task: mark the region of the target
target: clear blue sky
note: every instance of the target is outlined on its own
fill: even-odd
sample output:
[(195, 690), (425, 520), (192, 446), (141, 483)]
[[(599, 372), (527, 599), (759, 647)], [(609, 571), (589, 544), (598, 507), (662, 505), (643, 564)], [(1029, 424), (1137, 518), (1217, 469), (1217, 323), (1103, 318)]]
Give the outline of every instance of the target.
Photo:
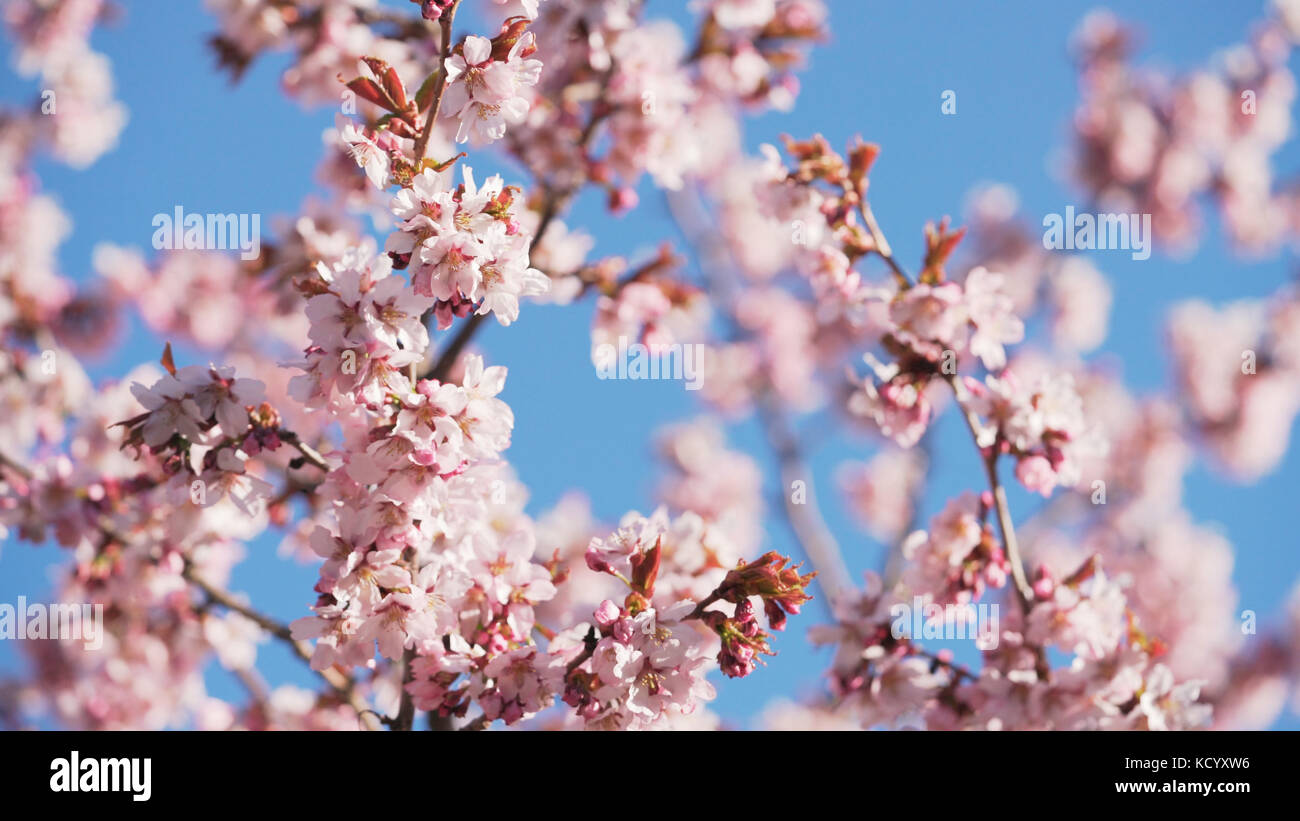
[[(746, 140), (752, 149), (786, 131), (800, 137), (819, 130), (838, 146), (857, 134), (884, 147), (870, 187), (875, 210), (903, 261), (917, 260), (924, 221), (961, 212), (966, 193), (980, 182), (1001, 181), (1017, 189), (1026, 213), (1058, 212), (1078, 199), (1055, 171), (1077, 92), (1066, 45), (1071, 31), (1093, 4), (1064, 0), (985, 3), (830, 0), (832, 40), (813, 53), (796, 109), (749, 121)], [(285, 56), (259, 61), (236, 87), (217, 74), (204, 40), (216, 27), (198, 2), (135, 0), (118, 25), (96, 32), (91, 45), (108, 56), (131, 119), (117, 149), (83, 172), (39, 162), (41, 181), (71, 215), (75, 232), (60, 250), (63, 271), (76, 279), (88, 276), (92, 246), (101, 240), (148, 250), (154, 215), (182, 204), (187, 212), (262, 213), (265, 231), (270, 215), (292, 213), (312, 189), (322, 130), (332, 122), (332, 111), (303, 111), (278, 92)], [(508, 456), (532, 491), (531, 513), (543, 511), (568, 489), (585, 489), (599, 517), (612, 522), (628, 509), (648, 510), (657, 474), (646, 470), (652, 433), (663, 423), (688, 418), (698, 409), (678, 383), (597, 380), (589, 359), (590, 303), (568, 308), (524, 307), (520, 321), (506, 330), (489, 323), (480, 339), (490, 359), (511, 369), (504, 398), (516, 409), (516, 431)], [(1288, 278), (1288, 260), (1245, 263), (1228, 255), (1214, 225), (1194, 258), (1178, 262), (1158, 255), (1140, 264), (1114, 253), (1094, 260), (1110, 279), (1115, 296), (1109, 342), (1095, 354), (1119, 361), (1131, 388), (1151, 392), (1167, 385), (1169, 361), (1160, 353), (1163, 315), (1172, 301), (1197, 295), (1215, 302), (1268, 295)], [(1279, 522), (1277, 511), (1291, 510), (1300, 478), (1300, 457), (1293, 450), (1278, 471), (1249, 488), (1221, 480), (1198, 464), (1187, 485), (1187, 504), (1198, 521), (1219, 523), (1237, 549), (1235, 577), (1242, 603), (1270, 624), (1300, 571), (1297, 529)], [(1191, 67), (1244, 37), (1264, 3), (1169, 0), (1110, 6), (1141, 29), (1143, 58), (1177, 68)], [(801, 631), (826, 613), (814, 605), (776, 642), (780, 655), (748, 680), (722, 682), (715, 710), (740, 725), (773, 697), (817, 690), (828, 658), (802, 642)], [(647, 254), (664, 238), (677, 239), (658, 195), (643, 186), (641, 209), (622, 219), (607, 217), (599, 195), (582, 199), (566, 220), (598, 236), (596, 253)], [(315, 570), (278, 560), (272, 543), (257, 542), (232, 584), (285, 621), (300, 616), (311, 602)], [(847, 521), (833, 491), (833, 469), (845, 457), (869, 453), (866, 441), (839, 441), (812, 456), (829, 520), (856, 571), (879, 565), (879, 550)], [(0, 601), (44, 596), (57, 548), (14, 544), (0, 552)], [(935, 503), (980, 484), (979, 467), (957, 419), (946, 419), (937, 444), (941, 458)], [(94, 378), (121, 374), (138, 361), (156, 361), (162, 343), (133, 321), (121, 355), (87, 365)], [(300, 663), (270, 643), (261, 648), (271, 681), (312, 682)], [(777, 474), (752, 423), (732, 429), (733, 442), (760, 456), (774, 494)], [(0, 100), (26, 102), (39, 92), (8, 70), (0, 73)], [(768, 519), (768, 544), (779, 551), (798, 552), (780, 518)], [(15, 642), (0, 642), (0, 672), (12, 672), (20, 663)], [(650, 0), (650, 13), (683, 18), (684, 3)], [(958, 116), (940, 116), (940, 94), (947, 88), (958, 92)], [(238, 699), (242, 690), (224, 675), (212, 676), (213, 692)], [(1283, 170), (1295, 170), (1300, 151), (1282, 153)], [(1024, 513), (1031, 501), (1016, 493), (1012, 508)], [(0, 50), (6, 67), (12, 58), (7, 42)], [(1292, 716), (1278, 726), (1300, 728)], [(476, 156), (475, 169), (491, 164)]]

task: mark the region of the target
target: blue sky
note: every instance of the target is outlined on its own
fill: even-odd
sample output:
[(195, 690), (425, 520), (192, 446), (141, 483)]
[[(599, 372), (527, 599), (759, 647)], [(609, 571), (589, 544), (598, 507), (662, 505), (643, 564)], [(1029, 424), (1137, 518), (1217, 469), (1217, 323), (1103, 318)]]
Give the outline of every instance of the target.
[[(982, 182), (1003, 182), (1018, 190), (1025, 214), (1058, 212), (1079, 200), (1059, 170), (1077, 93), (1066, 42), (1092, 4), (1068, 0), (985, 3), (830, 0), (832, 40), (813, 52), (796, 109), (752, 119), (745, 128), (748, 147), (820, 130), (836, 146), (859, 134), (884, 148), (872, 174), (872, 204), (900, 259), (914, 269), (925, 221), (961, 213), (967, 192)], [(128, 2), (120, 23), (97, 32), (91, 45), (108, 56), (131, 118), (117, 149), (83, 172), (40, 161), (37, 174), (72, 217), (75, 232), (60, 250), (62, 269), (73, 278), (87, 277), (93, 245), (102, 241), (148, 249), (154, 215), (182, 204), (187, 212), (261, 213), (265, 231), (270, 215), (292, 213), (312, 189), (321, 131), (332, 122), (333, 111), (300, 109), (278, 92), (284, 55), (258, 62), (236, 87), (218, 73), (203, 40), (216, 28), (198, 2)], [(599, 518), (613, 522), (627, 509), (649, 510), (657, 473), (646, 470), (652, 434), (663, 424), (692, 417), (699, 409), (679, 382), (598, 381), (589, 361), (590, 303), (564, 308), (525, 306), (520, 321), (506, 330), (489, 323), (479, 340), (489, 359), (511, 369), (504, 398), (516, 409), (515, 437), (508, 456), (532, 492), (530, 512), (542, 512), (570, 488), (586, 491)], [(1181, 261), (1159, 255), (1138, 264), (1124, 254), (1100, 254), (1093, 260), (1110, 278), (1115, 297), (1109, 342), (1093, 355), (1114, 361), (1137, 392), (1158, 391), (1167, 385), (1169, 363), (1161, 352), (1162, 319), (1171, 302), (1197, 295), (1214, 302), (1267, 295), (1288, 278), (1290, 259), (1246, 263), (1231, 256), (1211, 224), (1196, 255)], [(1268, 625), (1300, 572), (1297, 529), (1277, 520), (1293, 503), (1300, 476), (1300, 457), (1293, 450), (1278, 470), (1251, 487), (1237, 485), (1198, 465), (1187, 482), (1186, 502), (1198, 521), (1217, 523), (1237, 548), (1234, 576), (1243, 606), (1257, 611)], [(1188, 69), (1244, 37), (1263, 3), (1170, 2), (1112, 4), (1111, 8), (1140, 29), (1143, 60)], [(740, 726), (772, 698), (817, 691), (828, 658), (802, 641), (802, 630), (826, 614), (814, 605), (775, 643), (780, 654), (754, 677), (721, 683), (716, 711)], [(640, 210), (619, 219), (604, 214), (601, 195), (584, 196), (565, 220), (597, 236), (596, 254), (648, 256), (663, 239), (679, 239), (658, 194), (644, 185)], [(315, 570), (276, 558), (273, 543), (256, 542), (232, 584), (284, 621), (300, 616), (311, 602)], [(828, 519), (856, 573), (880, 563), (880, 549), (851, 526), (833, 492), (833, 470), (844, 458), (869, 454), (870, 442), (841, 437), (811, 455)], [(935, 444), (942, 455), (932, 505), (981, 483), (979, 465), (957, 418), (947, 418)], [(14, 544), (0, 551), (0, 602), (43, 593), (57, 548)], [(162, 343), (132, 320), (120, 354), (86, 364), (94, 378), (123, 374), (136, 361), (156, 361)], [(754, 424), (733, 428), (732, 442), (759, 457), (773, 495), (779, 477)], [(265, 670), (273, 682), (313, 680), (283, 649), (267, 643)], [(0, 73), (0, 100), (27, 101), (39, 91), (7, 70)], [(770, 548), (799, 552), (784, 523), (773, 514), (766, 523)], [(0, 673), (21, 665), (14, 642), (0, 643)], [(685, 20), (684, 3), (651, 0), (649, 10)], [(940, 115), (940, 97), (947, 88), (957, 92), (957, 116)], [(211, 684), (218, 695), (239, 697), (239, 687), (216, 673)], [(1282, 170), (1295, 170), (1300, 153), (1289, 148), (1280, 155)], [(1012, 508), (1022, 514), (1033, 503), (1013, 491)], [(0, 50), (6, 67), (12, 58), (7, 42)], [(1291, 715), (1277, 726), (1299, 728)], [(475, 169), (492, 164), (476, 156)]]

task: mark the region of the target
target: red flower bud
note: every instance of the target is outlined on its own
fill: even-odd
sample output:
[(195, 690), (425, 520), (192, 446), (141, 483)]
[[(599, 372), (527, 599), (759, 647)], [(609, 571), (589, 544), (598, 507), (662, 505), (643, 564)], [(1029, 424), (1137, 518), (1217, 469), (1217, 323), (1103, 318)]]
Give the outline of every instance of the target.
[(799, 575), (798, 566), (786, 567), (788, 559), (774, 552), (769, 552), (753, 562), (743, 563), (728, 573), (716, 593), (724, 600), (739, 603), (751, 596), (760, 596), (764, 601), (765, 612), (771, 613), (771, 605), (777, 605), (784, 613), (797, 614), (803, 604), (812, 597), (804, 591), (816, 574)]
[(662, 537), (659, 537), (651, 549), (642, 553), (635, 554), (631, 557), (632, 573), (631, 583), (634, 590), (641, 593), (648, 598), (653, 596), (655, 584), (660, 567), (662, 551)]

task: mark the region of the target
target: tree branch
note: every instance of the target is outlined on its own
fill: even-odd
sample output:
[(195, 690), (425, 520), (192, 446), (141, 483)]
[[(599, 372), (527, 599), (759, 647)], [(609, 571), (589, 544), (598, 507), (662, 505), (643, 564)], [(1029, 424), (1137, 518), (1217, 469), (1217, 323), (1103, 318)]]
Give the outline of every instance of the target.
[(997, 468), (998, 454), (994, 448), (984, 448), (979, 445), (979, 427), (978, 418), (962, 399), (959, 383), (955, 375), (948, 375), (946, 380), (954, 392), (954, 397), (961, 411), (981, 456), (994, 501), (1002, 539), (1011, 568), (1014, 583), (1022, 609), (1027, 613), (1035, 596), (1027, 579), (1004, 489), (999, 480)]
[(395, 731), (410, 731), (413, 726), (415, 711), (412, 693), (408, 691), (406, 685), (410, 683), (413, 671), (412, 665), (415, 658), (415, 651), (413, 647), (404, 652), (401, 662), (401, 693), (398, 713), (389, 723), (390, 728)]
[[(773, 402), (764, 396), (758, 403), (759, 412), (763, 418), (768, 439), (778, 459), (782, 476), (782, 498), (786, 518), (818, 575), (818, 580), (827, 593), (828, 606), (839, 600), (843, 593), (853, 588), (852, 579), (837, 541), (824, 520), (813, 488), (811, 471), (803, 459), (797, 440)], [(800, 503), (794, 500), (792, 490), (795, 481), (802, 482), (805, 490), (804, 502)]]
[[(781, 494), (785, 517), (807, 557), (818, 574), (818, 580), (826, 591), (829, 606), (854, 585), (838, 543), (822, 516), (812, 484), (812, 472), (804, 461), (798, 442), (776, 404), (768, 395), (758, 398), (757, 406), (764, 423), (768, 441), (778, 459), (782, 476)], [(670, 193), (667, 197), (670, 213), (682, 234), (705, 262), (703, 266), (708, 273), (707, 284), (710, 294), (733, 329), (739, 328), (732, 303), (733, 287), (721, 272), (734, 269), (734, 261), (715, 239), (720, 233), (711, 228), (705, 211), (697, 196), (688, 202), (684, 195)], [(791, 491), (794, 481), (802, 481), (806, 492), (804, 504), (795, 503)]]
[(292, 446), (301, 454), (304, 461), (328, 473), (333, 469), (321, 454), (311, 446), (302, 441), (297, 433), (281, 427), (276, 432), (280, 440)]
[(446, 84), (447, 71), (446, 62), (450, 54), (453, 23), (456, 11), (459, 4), (458, 0), (445, 10), (439, 22), (441, 27), (441, 41), (439, 53), (438, 77), (435, 81), (432, 98), (424, 127), (414, 144), (415, 165), (418, 169), (427, 152), (427, 148), (435, 126)]
[[(1006, 495), (998, 477), (996, 452), (991, 449), (987, 451), (979, 446), (978, 419), (962, 400), (959, 383), (955, 374), (948, 374), (945, 379), (950, 385), (980, 454), (993, 497), (1002, 539), (1011, 568), (1013, 580), (1022, 609), (1027, 612), (1033, 601), (1033, 593), (1027, 579), (1019, 549)], [(867, 223), (877, 247), (877, 251), (905, 285), (912, 281), (895, 259), (888, 243), (875, 220), (870, 208), (863, 202), (861, 206), (862, 216)]]
[[(243, 603), (226, 591), (210, 583), (195, 573), (192, 563), (186, 558), (182, 571), (182, 577), (201, 591), (209, 601), (248, 619), (276, 638), (286, 643), (301, 660), (310, 662), (312, 655), (310, 647), (304, 642), (294, 639), (289, 627)], [(336, 694), (353, 708), (367, 729), (378, 729), (369, 710), (356, 692), (355, 682), (351, 677), (330, 669), (318, 673)]]

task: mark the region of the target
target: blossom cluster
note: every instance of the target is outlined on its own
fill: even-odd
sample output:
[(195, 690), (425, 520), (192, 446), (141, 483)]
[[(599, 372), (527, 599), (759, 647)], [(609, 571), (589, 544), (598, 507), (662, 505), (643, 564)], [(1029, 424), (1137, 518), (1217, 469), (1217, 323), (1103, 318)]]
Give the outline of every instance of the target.
[(500, 323), (507, 326), (519, 316), (519, 297), (546, 293), (551, 281), (528, 263), (532, 236), (524, 232), (510, 210), (514, 192), (504, 187), (501, 177), (493, 175), (480, 187), (466, 165), (463, 184), (450, 191), (445, 177), (428, 168), (393, 198), (392, 212), (399, 221), (398, 230), (390, 236), (384, 249), (403, 265), (410, 265), (415, 294), (437, 300), (434, 309), (440, 328), (450, 327), (453, 316), (464, 316), (477, 303), (477, 314), (493, 313)]
[(1152, 214), (1156, 236), (1174, 248), (1194, 248), (1203, 222), (1198, 200), (1211, 198), (1231, 238), (1243, 248), (1259, 254), (1295, 238), (1296, 202), (1285, 181), (1274, 180), (1273, 156), (1291, 135), (1289, 110), (1295, 98), (1296, 80), (1285, 64), (1300, 36), (1300, 15), (1294, 2), (1283, 0), (1256, 26), (1248, 41), (1227, 48), (1218, 67), (1170, 77), (1160, 71), (1135, 69), (1129, 63), (1134, 35), (1112, 13), (1100, 11), (1087, 16), (1074, 36), (1082, 95), (1072, 120), (1076, 137), (1074, 172), (1092, 199), (1112, 209)]
[[(719, 191), (738, 226), (764, 224), (790, 241), (775, 259), (746, 257), (739, 240), (730, 248), (743, 276), (765, 283), (784, 268), (807, 280), (821, 325), (840, 325), (821, 347), (828, 361), (841, 354), (846, 338), (868, 347), (869, 378), (852, 378), (846, 408), (902, 450), (888, 451), (849, 484), (868, 526), (894, 550), (886, 580), (870, 573), (865, 590), (848, 592), (836, 601), (836, 625), (815, 629), (816, 641), (837, 646), (830, 701), (819, 710), (867, 725), (917, 725), (935, 728), (1173, 728), (1205, 725), (1224, 684), (1224, 668), (1213, 672), (1206, 656), (1233, 651), (1225, 639), (1225, 612), (1216, 604), (1213, 614), (1172, 613), (1159, 579), (1176, 571), (1143, 549), (1154, 537), (1168, 545), (1170, 520), (1144, 508), (1177, 509), (1178, 487), (1156, 471), (1182, 471), (1174, 444), (1108, 447), (1107, 440), (1131, 435), (1125, 421), (1105, 414), (1134, 403), (1104, 374), (1060, 360), (1093, 345), (1109, 296), (1095, 287), (1096, 273), (1076, 258), (1052, 259), (1013, 218), (1014, 201), (993, 190), (979, 198), (973, 254), (954, 255), (965, 233), (942, 222), (925, 229), (925, 255), (915, 280), (894, 259), (865, 197), (878, 148), (858, 142), (843, 159), (823, 139), (785, 143), (793, 165), (785, 166), (771, 148), (761, 170), (739, 180), (758, 196), (732, 198), (730, 184)], [(914, 530), (906, 510), (923, 490), (923, 458), (910, 457), (942, 410), (956, 405), (997, 491), (952, 500), (925, 530)], [(1069, 548), (1056, 528), (1026, 531), (1040, 564), (1030, 568), (1011, 542), (996, 468), (1004, 458), (1014, 461), (1016, 477), (1028, 490), (1050, 497), (1076, 485), (1098, 505), (1081, 546)], [(991, 597), (1007, 600), (1012, 617), (979, 638), (984, 664), (973, 670), (895, 630), (896, 607), (972, 606)], [(1007, 351), (1025, 338), (1025, 316), (1040, 308), (1051, 311), (1060, 352), (1051, 360), (1033, 350)], [(1187, 663), (1188, 649), (1172, 655), (1166, 637), (1191, 637), (1217, 648)], [(1225, 584), (1197, 576), (1202, 601), (1225, 602)], [(859, 270), (875, 256), (887, 263), (887, 280), (875, 283)], [(1099, 294), (1103, 314), (1096, 320), (1096, 302), (1070, 305), (1073, 293)], [(1107, 481), (1122, 492), (1118, 508), (1103, 507)], [(1127, 472), (1123, 478), (1110, 474), (1112, 450)], [(1183, 531), (1202, 544), (1201, 528), (1182, 522)], [(1048, 651), (1073, 659), (1053, 670)], [(1238, 369), (1210, 370), (1212, 379), (1230, 378)], [(1129, 476), (1147, 483), (1129, 494)], [(775, 384), (776, 364), (763, 376)], [(911, 491), (885, 493), (895, 483)]]

